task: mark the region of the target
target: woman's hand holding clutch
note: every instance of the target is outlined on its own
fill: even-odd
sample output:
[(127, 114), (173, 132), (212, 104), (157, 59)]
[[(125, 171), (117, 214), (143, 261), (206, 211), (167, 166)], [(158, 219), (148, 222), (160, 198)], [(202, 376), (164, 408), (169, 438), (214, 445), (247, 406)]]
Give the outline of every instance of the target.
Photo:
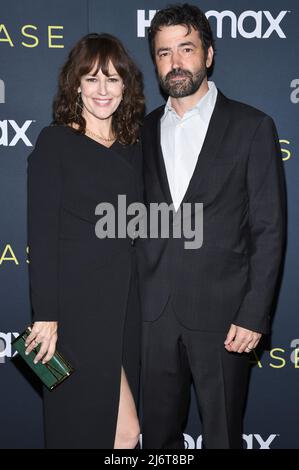
[(40, 349), (38, 353), (35, 358), (34, 363), (38, 363), (41, 358), (43, 363), (47, 362), (52, 358), (54, 354), (56, 349), (57, 335), (57, 321), (38, 321), (33, 324), (31, 333), (27, 338), (25, 343), (26, 349), (26, 354), (28, 354), (35, 348), (40, 344)]

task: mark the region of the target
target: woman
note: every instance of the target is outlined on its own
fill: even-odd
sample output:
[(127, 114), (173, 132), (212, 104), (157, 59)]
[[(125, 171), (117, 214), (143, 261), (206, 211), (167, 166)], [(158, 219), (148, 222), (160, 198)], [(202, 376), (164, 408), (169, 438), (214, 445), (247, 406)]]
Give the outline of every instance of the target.
[(100, 202), (107, 202), (116, 207), (118, 195), (126, 195), (127, 204), (141, 200), (141, 158), (138, 140), (139, 127), (144, 111), (144, 100), (141, 75), (119, 40), (108, 34), (89, 34), (80, 40), (72, 50), (60, 74), (59, 89), (54, 106), (54, 125), (44, 128), (40, 134), (28, 165), (28, 241), (30, 249), (30, 278), (34, 323), (32, 331), (27, 341), (27, 353), (40, 344), (40, 351), (35, 360), (49, 361), (56, 349), (71, 363), (76, 371), (52, 392), (44, 391), (45, 431), (47, 448), (135, 448), (139, 439), (139, 428), (137, 410), (139, 367), (140, 319), (135, 265), (134, 244), (130, 238), (97, 238), (95, 230), (96, 221), (95, 208)]

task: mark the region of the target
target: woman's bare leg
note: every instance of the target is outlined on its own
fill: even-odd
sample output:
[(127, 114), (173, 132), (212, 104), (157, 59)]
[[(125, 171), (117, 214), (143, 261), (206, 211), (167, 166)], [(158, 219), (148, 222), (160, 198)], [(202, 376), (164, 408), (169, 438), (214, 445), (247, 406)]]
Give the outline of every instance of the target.
[(139, 441), (140, 430), (138, 418), (134, 400), (123, 367), (121, 369), (120, 397), (116, 432), (114, 446), (115, 449), (134, 449)]

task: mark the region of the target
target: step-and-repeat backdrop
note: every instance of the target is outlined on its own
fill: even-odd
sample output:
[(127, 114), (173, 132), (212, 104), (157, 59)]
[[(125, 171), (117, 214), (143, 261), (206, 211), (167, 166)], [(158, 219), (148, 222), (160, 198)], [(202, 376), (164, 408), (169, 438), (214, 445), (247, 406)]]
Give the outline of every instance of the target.
[[(30, 307), (28, 289), (28, 265), (26, 239), (26, 163), (40, 130), (51, 121), (52, 100), (56, 90), (58, 72), (70, 49), (79, 38), (89, 32), (108, 32), (120, 37), (143, 72), (148, 112), (163, 102), (156, 81), (154, 68), (148, 51), (147, 30), (154, 12), (170, 3), (162, 0), (0, 0), (0, 448), (43, 448), (41, 389), (32, 376), (13, 356), (10, 345), (11, 339), (18, 335), (30, 321)], [(230, 97), (250, 104), (261, 109), (273, 117), (277, 125), (286, 175), (288, 195), (288, 240), (284, 272), (276, 310), (271, 341), (249, 358), (252, 365), (251, 380), (243, 435), (245, 447), (251, 449), (299, 448), (298, 426), (299, 416), (299, 323), (298, 306), (299, 166), (298, 152), (299, 148), (299, 4), (297, 0), (204, 0), (195, 2), (208, 16), (215, 35), (217, 52), (215, 68), (212, 78), (221, 91)], [(185, 437), (188, 449), (201, 448), (201, 429), (195, 400), (193, 396)]]

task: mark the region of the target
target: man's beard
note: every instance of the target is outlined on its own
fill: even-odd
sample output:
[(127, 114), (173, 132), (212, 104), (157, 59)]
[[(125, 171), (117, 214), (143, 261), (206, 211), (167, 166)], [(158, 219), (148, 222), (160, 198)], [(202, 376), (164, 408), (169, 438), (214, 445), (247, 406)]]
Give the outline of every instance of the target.
[[(184, 69), (179, 68), (171, 70), (165, 77), (159, 76), (159, 82), (162, 89), (165, 93), (173, 98), (181, 98), (192, 95), (198, 90), (207, 74), (207, 70), (205, 66), (197, 72), (193, 74), (189, 71)], [(173, 80), (177, 77), (186, 77), (186, 80), (179, 80), (177, 81)]]

